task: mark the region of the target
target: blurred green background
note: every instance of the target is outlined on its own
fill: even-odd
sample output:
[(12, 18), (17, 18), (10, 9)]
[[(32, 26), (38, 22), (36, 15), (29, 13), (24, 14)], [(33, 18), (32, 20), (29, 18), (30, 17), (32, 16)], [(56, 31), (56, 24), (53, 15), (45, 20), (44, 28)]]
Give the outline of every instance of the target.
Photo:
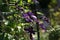
[[(24, 18), (22, 16), (21, 11), (20, 11), (17, 9), (16, 8), (15, 3), (19, 1), (18, 5), (23, 7), (25, 11), (25, 12), (32, 11), (28, 8), (30, 7), (28, 5), (32, 4), (34, 4), (32, 0), (0, 0), (0, 40), (30, 40), (29, 35), (30, 34), (25, 31), (24, 30), (25, 27), (28, 27), (32, 25), (35, 31), (36, 29), (36, 23), (35, 22), (31, 23), (32, 22), (29, 23), (25, 22)], [(43, 31), (40, 27), (39, 31), (40, 29), (40, 40), (60, 40), (60, 6), (59, 2), (60, 2), (59, 0), (51, 0), (50, 4), (48, 5), (49, 11), (49, 15), (51, 15), (47, 18), (49, 18), (51, 23), (50, 27), (48, 27), (46, 32), (43, 32)], [(38, 12), (37, 11), (38, 17), (39, 19), (40, 15), (45, 14), (40, 12), (42, 11)], [(37, 34), (36, 32), (33, 36), (34, 39), (37, 40)], [(29, 4), (27, 5), (25, 4)], [(44, 1), (43, 0), (43, 2), (44, 2)], [(33, 5), (33, 7), (34, 7), (34, 6)]]

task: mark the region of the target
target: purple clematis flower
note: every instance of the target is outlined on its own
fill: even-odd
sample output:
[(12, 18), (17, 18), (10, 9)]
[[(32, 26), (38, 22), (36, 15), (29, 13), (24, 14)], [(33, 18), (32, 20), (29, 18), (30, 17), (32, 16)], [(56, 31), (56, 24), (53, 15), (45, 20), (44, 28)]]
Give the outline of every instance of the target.
[(37, 17), (31, 12), (27, 12), (28, 15), (35, 21), (37, 21)]
[(50, 22), (48, 18), (47, 17), (43, 15), (41, 18), (43, 20), (43, 24), (41, 25), (40, 23), (41, 27), (41, 28), (46, 30), (46, 28), (50, 26)]
[(31, 12), (30, 11), (24, 14), (23, 15), (23, 16), (27, 22), (33, 22), (33, 19), (36, 23), (38, 21), (37, 17)]
[(23, 13), (23, 19), (24, 17), (27, 22), (32, 22), (32, 20), (26, 12), (24, 15)]
[(44, 30), (46, 30), (46, 28), (43, 23), (38, 25)]

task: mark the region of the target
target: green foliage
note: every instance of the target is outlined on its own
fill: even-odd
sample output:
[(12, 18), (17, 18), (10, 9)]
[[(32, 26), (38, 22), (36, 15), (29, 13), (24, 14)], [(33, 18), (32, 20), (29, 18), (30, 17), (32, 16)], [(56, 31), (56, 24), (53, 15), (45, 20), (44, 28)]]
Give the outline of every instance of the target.
[[(0, 20), (0, 40), (30, 40), (29, 35), (27, 32), (24, 31), (24, 29), (26, 27), (32, 26), (36, 32), (36, 22), (30, 22), (30, 23), (27, 23), (24, 18), (22, 17), (21, 11), (16, 8), (16, 6), (14, 4), (19, 1), (18, 6), (22, 6), (23, 7), (25, 12), (28, 12), (28, 11), (35, 11), (35, 8), (34, 7), (35, 5), (34, 5), (34, 2), (32, 0), (0, 0), (0, 10), (2, 12), (2, 14), (0, 13), (0, 15), (1, 17), (0, 18), (3, 18)], [(51, 25), (50, 24), (51, 28), (48, 27), (47, 32), (42, 32), (42, 31), (39, 32), (42, 34), (40, 35), (41, 36), (40, 38), (41, 38), (41, 40), (60, 40), (60, 30), (54, 30), (54, 31), (51, 31), (51, 30), (53, 30), (53, 29), (51, 29), (51, 28), (54, 28), (55, 29), (55, 28), (59, 28), (60, 25), (60, 15), (59, 14), (60, 12), (54, 12), (54, 10), (52, 10), (50, 11), (50, 16), (49, 18), (51, 22)], [(50, 10), (50, 9), (55, 9), (53, 8), (54, 7), (56, 6), (56, 4), (57, 3), (56, 0), (52, 0), (52, 2), (48, 6), (51, 8), (49, 9)], [(40, 20), (41, 15), (45, 15), (40, 11), (33, 14), (36, 14), (37, 13), (37, 16), (42, 23), (42, 20)], [(37, 34), (33, 35), (35, 40), (36, 39), (37, 40), (37, 36), (36, 36)], [(29, 8), (32, 7), (32, 10)], [(41, 10), (40, 8), (39, 10)], [(40, 30), (42, 30), (41, 28)], [(48, 36), (48, 34), (50, 35)], [(56, 25), (59, 25), (59, 26)], [(12, 3), (10, 4), (10, 3)], [(52, 6), (52, 5), (54, 5)], [(50, 31), (48, 32), (48, 31)], [(48, 38), (48, 37), (50, 37)], [(28, 5), (27, 4), (28, 4)], [(2, 20), (2, 21), (1, 21)], [(47, 38), (47, 39), (46, 39)]]
[(49, 40), (60, 40), (60, 30), (54, 30), (56, 31), (52, 31), (49, 35)]

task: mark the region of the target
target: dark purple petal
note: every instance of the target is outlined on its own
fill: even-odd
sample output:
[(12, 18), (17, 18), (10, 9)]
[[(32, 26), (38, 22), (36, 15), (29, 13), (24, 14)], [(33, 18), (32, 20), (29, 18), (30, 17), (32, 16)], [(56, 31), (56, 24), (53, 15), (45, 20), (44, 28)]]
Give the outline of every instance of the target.
[(46, 26), (45, 28), (44, 24), (39, 24), (39, 25), (42, 29), (46, 30)]
[(35, 21), (37, 21), (37, 17), (31, 12), (27, 12), (28, 15)]
[(23, 29), (29, 33), (34, 34), (35, 34), (35, 32), (32, 27), (27, 27), (29, 28), (25, 28)]
[(27, 13), (29, 16), (34, 15), (32, 12), (27, 12)]
[(27, 22), (32, 22), (32, 20), (29, 16), (28, 14), (23, 14), (23, 19), (24, 17)]
[(28, 19), (29, 15), (27, 14), (23, 14), (23, 18)]
[(29, 16), (29, 15), (25, 13), (24, 15), (23, 13), (23, 17), (25, 17)]

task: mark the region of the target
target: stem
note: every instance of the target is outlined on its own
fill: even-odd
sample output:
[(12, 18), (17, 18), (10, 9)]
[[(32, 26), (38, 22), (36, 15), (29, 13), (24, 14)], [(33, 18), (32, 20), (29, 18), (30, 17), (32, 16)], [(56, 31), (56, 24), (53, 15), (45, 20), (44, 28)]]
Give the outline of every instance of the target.
[(36, 40), (40, 40), (40, 36), (38, 35), (40, 35), (39, 31), (39, 27), (38, 23), (36, 23), (37, 25), (37, 35), (38, 39)]
[[(40, 37), (39, 26), (38, 22), (36, 22), (37, 32), (37, 40), (40, 40)], [(39, 7), (39, 3), (34, 2), (35, 4), (35, 12), (36, 16), (38, 16), (36, 12), (39, 10), (37, 10)], [(38, 0), (36, 0), (36, 1), (37, 1)]]

